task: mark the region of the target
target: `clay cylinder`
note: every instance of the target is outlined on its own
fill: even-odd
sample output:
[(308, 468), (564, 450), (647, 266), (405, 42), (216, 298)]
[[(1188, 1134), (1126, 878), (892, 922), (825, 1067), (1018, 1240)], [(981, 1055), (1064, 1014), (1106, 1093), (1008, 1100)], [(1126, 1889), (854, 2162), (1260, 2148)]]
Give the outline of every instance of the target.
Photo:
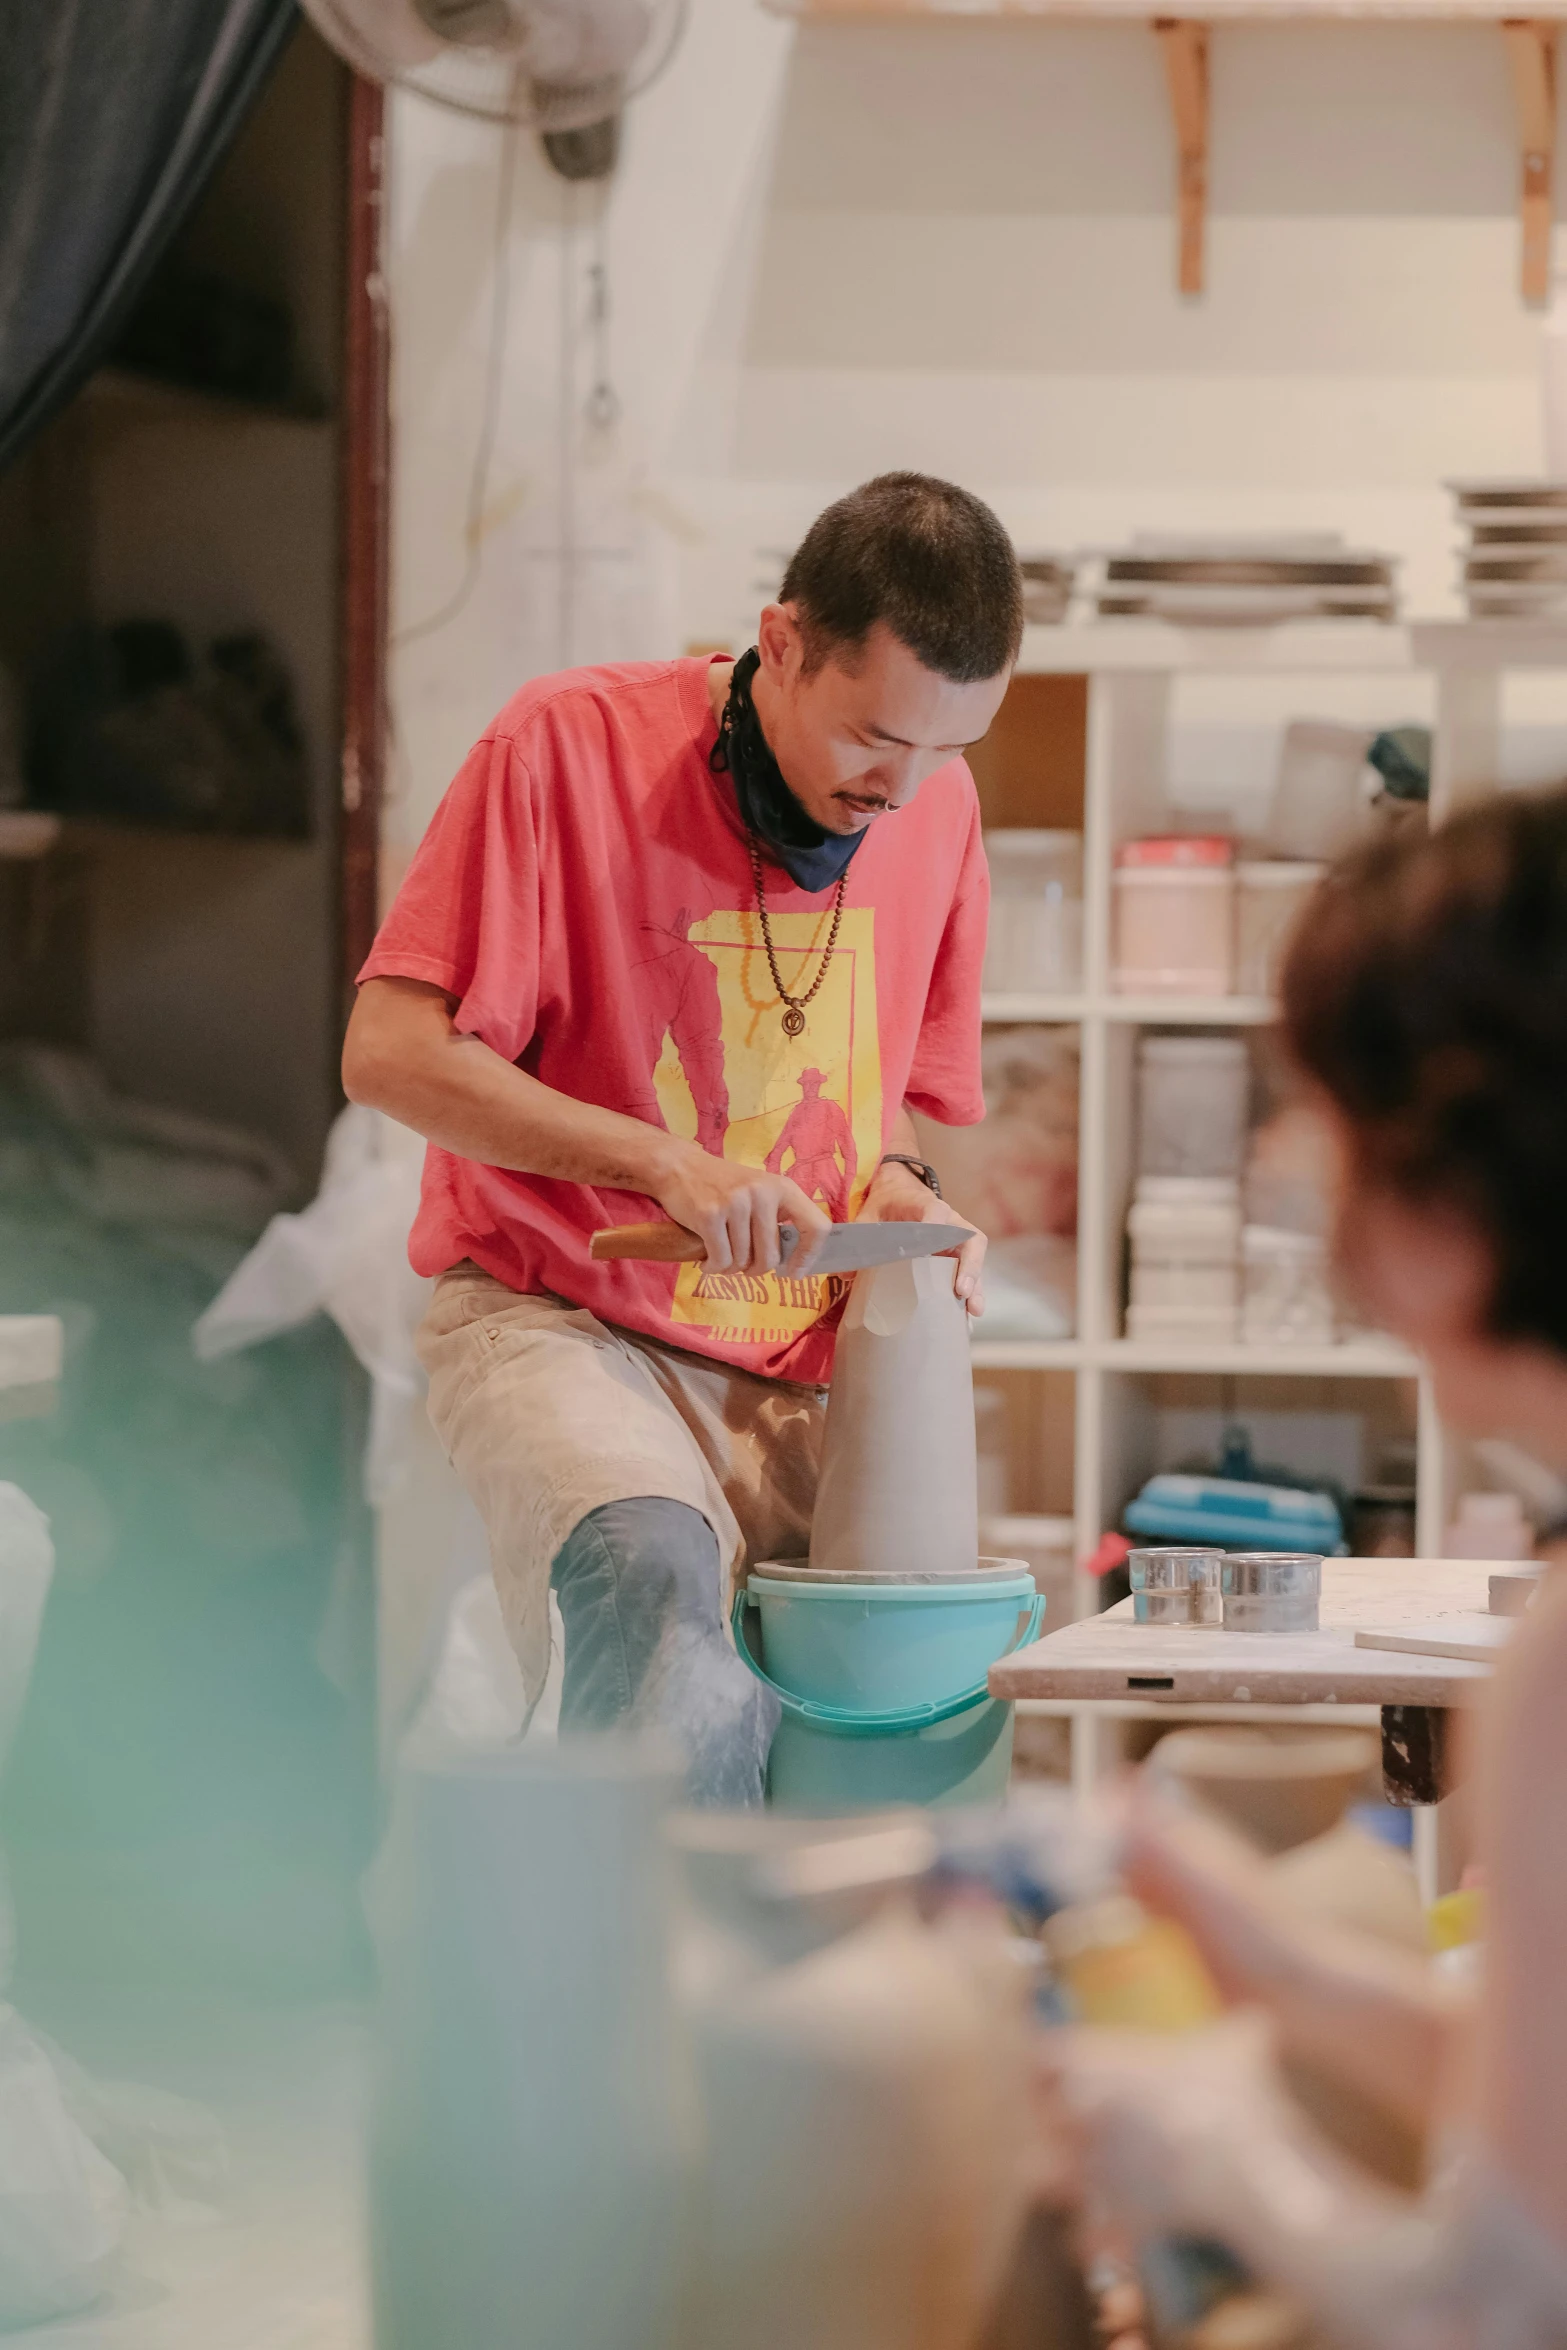
[(810, 1545), (811, 1567), (841, 1573), (944, 1574), (975, 1567), (979, 1550), (974, 1410), (966, 1309), (954, 1294), (956, 1259), (932, 1256), (858, 1273), (837, 1340)]

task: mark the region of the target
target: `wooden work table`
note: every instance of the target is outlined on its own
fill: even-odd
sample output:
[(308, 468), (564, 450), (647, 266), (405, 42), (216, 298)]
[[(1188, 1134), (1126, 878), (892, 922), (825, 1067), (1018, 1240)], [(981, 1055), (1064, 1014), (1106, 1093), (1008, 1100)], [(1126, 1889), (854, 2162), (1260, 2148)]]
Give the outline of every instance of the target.
[(1135, 1623), (1132, 1600), (1067, 1626), (1002, 1659), (990, 1672), (989, 1688), (998, 1699), (1064, 1699), (1084, 1706), (1135, 1699), (1149, 1705), (1378, 1706), (1382, 1713), (1384, 1773), (1390, 1799), (1407, 1803), (1432, 1803), (1445, 1791), (1445, 1718), (1448, 1710), (1473, 1703), (1491, 1671), (1486, 1664), (1356, 1647), (1358, 1628), (1389, 1628), (1487, 1610), (1490, 1561), (1346, 1559), (1324, 1561), (1319, 1630), (1289, 1635), (1245, 1634), (1204, 1627), (1152, 1627)]

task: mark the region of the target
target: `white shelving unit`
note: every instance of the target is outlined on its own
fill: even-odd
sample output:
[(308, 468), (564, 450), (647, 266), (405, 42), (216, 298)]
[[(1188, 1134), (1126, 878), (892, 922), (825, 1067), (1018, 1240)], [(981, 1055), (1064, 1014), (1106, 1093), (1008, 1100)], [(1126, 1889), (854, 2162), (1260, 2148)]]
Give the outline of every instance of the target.
[[(1463, 1462), (1443, 1433), (1416, 1360), (1391, 1342), (1360, 1339), (1330, 1346), (1173, 1348), (1134, 1343), (1122, 1337), (1122, 1238), (1134, 1174), (1134, 1086), (1137, 1040), (1143, 1027), (1257, 1027), (1272, 1019), (1274, 1006), (1256, 998), (1192, 999), (1118, 997), (1110, 987), (1111, 873), (1118, 844), (1169, 822), (1168, 775), (1175, 689), (1182, 675), (1312, 676), (1317, 710), (1331, 713), (1333, 678), (1434, 673), (1434, 821), (1491, 789), (1500, 768), (1503, 675), (1515, 669), (1567, 669), (1567, 631), (1502, 624), (1314, 624), (1255, 631), (1201, 630), (1115, 622), (1028, 631), (1020, 671), (1088, 677), (1088, 712), (1084, 823), (1084, 981), (1081, 995), (995, 995), (984, 1004), (987, 1025), (1056, 1022), (1078, 1027), (1081, 1053), (1077, 1336), (1054, 1344), (975, 1340), (974, 1369), (987, 1374), (1069, 1372), (1074, 1391), (1074, 1519), (1078, 1559), (1089, 1556), (1153, 1466), (1154, 1399), (1150, 1383), (1169, 1373), (1214, 1381), (1215, 1402), (1228, 1408), (1227, 1382), (1309, 1381), (1405, 1383), (1416, 1445), (1419, 1554), (1439, 1556), (1441, 1532)], [(1078, 1574), (1076, 1612), (1092, 1612), (1099, 1596), (1091, 1578)]]

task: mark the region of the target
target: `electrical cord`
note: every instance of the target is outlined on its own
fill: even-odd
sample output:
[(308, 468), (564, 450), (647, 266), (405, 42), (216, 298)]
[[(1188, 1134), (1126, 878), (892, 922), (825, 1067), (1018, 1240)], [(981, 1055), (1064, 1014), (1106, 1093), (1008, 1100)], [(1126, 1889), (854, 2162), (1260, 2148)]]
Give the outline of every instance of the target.
[(445, 628), (461, 614), (478, 584), (483, 562), (483, 518), (498, 431), (510, 298), (510, 233), (519, 131), (516, 121), (506, 122), (502, 134), (493, 243), (491, 315), (481, 424), (470, 479), (464, 531), (467, 553), (463, 576), (452, 596), (433, 613), (390, 637), (394, 651)]
[(579, 182), (567, 182), (564, 191), (560, 244), (557, 405), (558, 527), (559, 546), (557, 576), (557, 666), (563, 670), (572, 667), (575, 635), (578, 544), (577, 531), (576, 287)]

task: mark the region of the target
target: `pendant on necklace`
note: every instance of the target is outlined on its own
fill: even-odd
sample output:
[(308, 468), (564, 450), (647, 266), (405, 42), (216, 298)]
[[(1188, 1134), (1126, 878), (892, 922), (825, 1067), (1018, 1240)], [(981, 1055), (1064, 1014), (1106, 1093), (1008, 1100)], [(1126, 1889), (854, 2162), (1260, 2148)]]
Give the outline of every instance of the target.
[(782, 1026), (785, 1034), (792, 1038), (800, 1037), (806, 1026), (806, 1017), (804, 1011), (796, 1005), (790, 1005), (784, 1011), (782, 1017)]

